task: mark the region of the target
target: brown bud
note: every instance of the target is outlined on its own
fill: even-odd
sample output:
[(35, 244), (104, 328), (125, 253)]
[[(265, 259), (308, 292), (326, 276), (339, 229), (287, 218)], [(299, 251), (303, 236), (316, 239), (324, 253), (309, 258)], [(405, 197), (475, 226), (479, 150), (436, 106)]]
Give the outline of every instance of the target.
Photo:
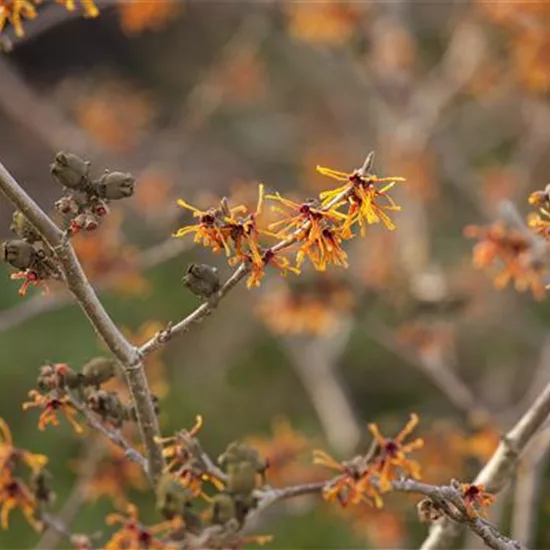
[(135, 178), (130, 173), (114, 172), (106, 172), (96, 184), (96, 188), (98, 195), (102, 198), (109, 200), (116, 200), (126, 198), (133, 195), (134, 191)]
[(32, 243), (41, 239), (40, 235), (34, 227), (20, 211), (15, 211), (12, 216), (12, 222), (10, 226), (10, 230), (20, 237)]
[(198, 297), (203, 298), (209, 298), (219, 291), (220, 287), (220, 281), (216, 268), (205, 264), (195, 264), (193, 263), (188, 266), (186, 274), (182, 280), (185, 286)]
[(27, 269), (37, 261), (37, 255), (36, 251), (32, 245), (26, 241), (21, 239), (22, 240), (13, 240), (4, 242), (2, 248), (3, 260), (18, 269)]
[(90, 161), (85, 161), (75, 154), (60, 152), (56, 154), (54, 162), (51, 166), (51, 172), (56, 181), (65, 187), (78, 191), (85, 191), (89, 185), (89, 177)]
[(82, 369), (82, 373), (85, 385), (90, 386), (94, 386), (98, 388), (104, 383), (116, 376), (116, 361), (113, 359), (102, 357), (96, 357), (87, 362)]
[(65, 196), (55, 202), (55, 208), (61, 213), (65, 215), (69, 215), (73, 216), (77, 214), (79, 210), (79, 206), (74, 197), (70, 196)]

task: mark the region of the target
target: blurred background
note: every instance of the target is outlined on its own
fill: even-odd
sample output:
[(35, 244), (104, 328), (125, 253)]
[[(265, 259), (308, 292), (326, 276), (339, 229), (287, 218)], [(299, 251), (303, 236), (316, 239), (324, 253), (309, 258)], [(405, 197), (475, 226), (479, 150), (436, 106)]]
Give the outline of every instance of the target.
[[(175, 203), (179, 196), (202, 209), (227, 196), (236, 203), (254, 201), (258, 183), (302, 200), (334, 186), (314, 170), (318, 164), (349, 172), (360, 165), (370, 149), (376, 152), (374, 173), (408, 178), (393, 194), (404, 210), (395, 214), (396, 232), (371, 225), (366, 238), (348, 243), (350, 269), (281, 278), (273, 272), (257, 290), (235, 289), (201, 327), (177, 339), (147, 361), (148, 378), (160, 401), (162, 434), (193, 425), (196, 413), (206, 418), (200, 440), (214, 458), (235, 438), (252, 439), (271, 461), (270, 483), (279, 486), (318, 479), (327, 473), (311, 464), (311, 450), (319, 447), (345, 459), (369, 445), (367, 422), (377, 421), (384, 433), (396, 432), (414, 410), (422, 419), (417, 433), (427, 441), (420, 455), (426, 482), (470, 481), (497, 445), (500, 436), (519, 416), (550, 377), (549, 307), (528, 294), (494, 288), (491, 276), (472, 267), (472, 244), (462, 234), (465, 225), (493, 223), (511, 203), (525, 216), (529, 192), (546, 186), (550, 169), (550, 5), (546, 2), (345, 2), (215, 2), (154, 0), (129, 2), (98, 2), (101, 17), (91, 20), (44, 0), (36, 19), (25, 23), (25, 37), (13, 40), (13, 51), (0, 57), (0, 160), (47, 211), (61, 194), (48, 169), (56, 151), (69, 150), (90, 159), (96, 175), (106, 168), (132, 172), (137, 178), (136, 195), (116, 208), (97, 232), (78, 236), (72, 242), (114, 321), (138, 344), (194, 309), (198, 300), (180, 284), (190, 261), (215, 264), (224, 278), (232, 272), (223, 258), (170, 235), (190, 219)], [(105, 351), (84, 316), (62, 289), (54, 286), (47, 297), (34, 290), (22, 299), (2, 264), (0, 292), (0, 415), (9, 423), (18, 446), (49, 455), (57, 498), (56, 507), (78, 532), (110, 531), (103, 518), (126, 498), (139, 505), (145, 523), (160, 521), (138, 472), (89, 435), (77, 438), (66, 424), (38, 432), (36, 410), (22, 413), (21, 406), (44, 361), (65, 362), (76, 368)], [(411, 548), (422, 542), (427, 527), (418, 524), (413, 498), (391, 494), (381, 512), (365, 506), (343, 511), (307, 498), (276, 507), (264, 516), (257, 531), (275, 534), (271, 548)], [(534, 548), (550, 547), (547, 450), (550, 440), (547, 429), (529, 446), (515, 482), (500, 497), (490, 519)], [(28, 548), (39, 540), (16, 511), (0, 537), (1, 548)], [(0, 201), (0, 238), (9, 239), (10, 204)], [(480, 548), (480, 542), (467, 535), (461, 547)]]

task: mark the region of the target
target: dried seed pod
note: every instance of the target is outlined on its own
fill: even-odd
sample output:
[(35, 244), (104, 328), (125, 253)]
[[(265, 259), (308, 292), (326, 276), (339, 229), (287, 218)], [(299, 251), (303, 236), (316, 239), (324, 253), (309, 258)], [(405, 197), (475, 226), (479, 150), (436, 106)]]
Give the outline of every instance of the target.
[(65, 196), (55, 202), (54, 206), (59, 212), (65, 215), (69, 215), (74, 216), (79, 213), (79, 206), (74, 197), (70, 196)]
[(155, 491), (156, 499), (156, 507), (166, 519), (171, 519), (177, 516), (183, 515), (186, 507), (191, 502), (193, 495), (191, 490), (180, 483), (179, 480), (168, 472), (165, 472), (158, 481)]
[(247, 496), (251, 494), (257, 486), (257, 475), (259, 474), (264, 478), (267, 467), (267, 462), (261, 458), (257, 450), (250, 446), (240, 442), (234, 442), (229, 445), (227, 449), (218, 459), (219, 464), (226, 469), (228, 478), (227, 485), (227, 490), (230, 494)]
[(12, 222), (9, 229), (21, 238), (26, 240), (31, 243), (41, 240), (41, 236), (34, 227), (28, 220), (21, 211), (18, 210), (13, 213), (12, 218)]
[(53, 365), (48, 364), (41, 367), (37, 380), (37, 387), (41, 392), (46, 393), (53, 389), (57, 388), (58, 384), (58, 378)]
[(208, 299), (220, 290), (220, 282), (217, 269), (206, 264), (197, 264), (193, 263), (188, 266), (186, 274), (182, 280), (185, 286), (198, 297)]
[(99, 181), (95, 183), (95, 188), (99, 197), (109, 200), (117, 200), (129, 197), (133, 195), (134, 191), (135, 178), (130, 173), (114, 172), (106, 172)]
[(210, 513), (210, 519), (213, 524), (223, 525), (232, 519), (236, 519), (237, 513), (236, 503), (232, 496), (224, 492), (222, 492), (215, 495), (212, 502)]
[(102, 390), (93, 391), (88, 397), (87, 402), (88, 408), (100, 416), (102, 420), (110, 423), (116, 427), (121, 427), (126, 417), (126, 410), (119, 397), (115, 392), (109, 392)]
[(54, 178), (58, 183), (67, 188), (82, 192), (86, 191), (90, 183), (89, 179), (90, 161), (85, 161), (78, 156), (71, 153), (60, 152), (56, 154), (54, 162), (51, 166), (50, 170)]
[(117, 362), (113, 359), (102, 357), (96, 357), (87, 362), (82, 369), (84, 384), (88, 386), (94, 386), (98, 389), (103, 384), (116, 376), (117, 368)]
[(38, 256), (33, 246), (25, 240), (19, 239), (21, 240), (13, 240), (4, 242), (2, 248), (3, 260), (18, 269), (22, 270), (27, 269), (37, 262)]

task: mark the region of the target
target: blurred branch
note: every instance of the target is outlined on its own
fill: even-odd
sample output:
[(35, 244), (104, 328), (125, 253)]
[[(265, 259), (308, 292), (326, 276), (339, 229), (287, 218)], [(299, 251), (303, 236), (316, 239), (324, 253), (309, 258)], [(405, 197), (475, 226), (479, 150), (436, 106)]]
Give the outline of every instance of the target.
[[(100, 439), (96, 438), (92, 441), (85, 444), (86, 450), (86, 455), (80, 465), (81, 474), (76, 481), (72, 490), (59, 513), (56, 515), (57, 521), (55, 525), (50, 525), (43, 534), (36, 546), (36, 550), (54, 550), (59, 544), (63, 537), (67, 535), (66, 531), (75, 519), (85, 501), (86, 496), (85, 492), (88, 484), (95, 474), (99, 462), (104, 455), (104, 447), (103, 443)], [(54, 527), (61, 524), (66, 528), (62, 531)]]
[(550, 428), (546, 428), (533, 441), (522, 460), (517, 473), (514, 497), (514, 506), (512, 520), (512, 536), (521, 540), (527, 545), (533, 544), (535, 539), (537, 523), (538, 507), (542, 486), (542, 478), (549, 460), (548, 451), (550, 447)]
[(164, 470), (164, 460), (162, 452), (155, 439), (159, 434), (159, 430), (150, 390), (138, 350), (128, 342), (109, 316), (86, 277), (81, 265), (65, 233), (60, 230), (20, 186), (0, 162), (0, 190), (13, 205), (22, 212), (29, 221), (39, 232), (47, 243), (55, 253), (63, 270), (68, 287), (98, 334), (123, 367), (136, 409), (137, 417), (141, 436), (149, 456), (149, 474), (152, 479), (156, 479)]
[[(498, 493), (506, 484), (514, 473), (519, 456), (550, 414), (550, 384), (548, 384), (529, 409), (519, 420), (516, 424), (503, 438), (501, 443), (489, 461), (479, 473), (473, 483), (482, 484), (491, 492)], [(429, 535), (422, 545), (420, 550), (442, 550), (450, 547), (458, 533), (456, 527), (448, 519), (432, 528)]]
[[(16, 327), (40, 315), (61, 309), (74, 303), (69, 292), (57, 291), (44, 296), (38, 294), (12, 307), (0, 312), (0, 333)], [(155, 267), (176, 257), (194, 246), (194, 242), (170, 238), (165, 241), (146, 250), (140, 252), (135, 261), (136, 268), (145, 270)], [(108, 290), (112, 285), (116, 277), (107, 276), (98, 281), (96, 285), (96, 290)]]
[(333, 337), (320, 337), (305, 341), (299, 341), (289, 338), (283, 339), (283, 344), (294, 368), (301, 380), (304, 387), (319, 418), (329, 444), (339, 453), (343, 455), (352, 453), (360, 439), (361, 430), (357, 419), (350, 402), (335, 371), (337, 362), (347, 344), (351, 330), (351, 324), (349, 320)]
[(436, 354), (414, 354), (406, 350), (396, 339), (391, 331), (375, 318), (369, 317), (366, 322), (366, 327), (369, 335), (388, 351), (396, 355), (411, 365), (416, 367), (428, 377), (456, 407), (469, 417), (474, 416), (489, 418), (493, 416), (486, 407), (476, 399), (472, 391), (456, 374), (454, 370), (443, 357), (442, 353)]

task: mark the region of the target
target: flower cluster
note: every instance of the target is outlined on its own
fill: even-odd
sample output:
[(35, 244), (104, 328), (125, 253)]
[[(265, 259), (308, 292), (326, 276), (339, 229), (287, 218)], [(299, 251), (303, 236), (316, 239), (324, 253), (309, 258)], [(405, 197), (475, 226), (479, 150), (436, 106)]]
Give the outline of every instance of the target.
[(314, 463), (326, 466), (339, 472), (338, 476), (326, 485), (323, 492), (323, 497), (330, 502), (337, 500), (343, 506), (364, 502), (368, 502), (380, 509), (383, 505), (381, 494), (392, 489), (392, 481), (404, 475), (420, 480), (420, 467), (418, 463), (407, 455), (423, 446), (423, 439), (417, 439), (409, 443), (405, 443), (405, 439), (411, 434), (418, 422), (418, 415), (412, 414), (408, 423), (394, 438), (383, 437), (376, 424), (369, 424), (369, 428), (374, 438), (372, 447), (366, 455), (360, 455), (349, 461), (339, 462), (335, 460), (326, 453), (318, 450), (314, 452)]
[(340, 280), (324, 277), (301, 281), (294, 285), (283, 284), (275, 285), (261, 296), (257, 308), (257, 313), (266, 325), (276, 334), (300, 334), (323, 335), (329, 333), (337, 328), (341, 319), (349, 313), (353, 306), (353, 299), (351, 291)]
[(508, 228), (503, 222), (497, 222), (488, 227), (468, 226), (464, 229), (465, 236), (469, 238), (475, 238), (479, 241), (473, 248), (473, 263), (475, 267), (485, 269), (497, 266), (498, 270), (494, 278), (494, 283), (497, 288), (504, 288), (512, 280), (515, 287), (520, 293), (530, 289), (535, 298), (539, 300), (543, 299), (545, 295), (545, 288), (542, 279), (547, 269), (545, 263), (541, 261), (533, 251), (534, 236), (518, 229)]
[[(76, 372), (68, 365), (63, 363), (53, 364), (47, 364), (41, 367), (37, 381), (37, 388), (29, 391), (29, 401), (23, 403), (23, 409), (36, 408), (42, 409), (39, 419), (38, 426), (40, 430), (45, 430), (47, 425), (59, 426), (58, 414), (63, 414), (78, 435), (84, 431), (76, 418), (81, 410), (95, 413), (104, 424), (117, 428), (121, 427), (125, 421), (136, 422), (137, 418), (133, 402), (123, 403), (117, 392), (103, 390), (101, 386), (115, 377), (117, 373), (116, 361), (102, 357), (96, 357), (87, 362), (83, 367), (81, 372)], [(157, 402), (156, 396), (152, 396), (153, 402)]]
[[(0, 0), (0, 34), (8, 21), (11, 24), (17, 37), (24, 37), (23, 19), (31, 20), (36, 18), (38, 14), (36, 6), (42, 3), (43, 0)], [(94, 18), (99, 15), (99, 11), (93, 0), (80, 0), (84, 16), (90, 18)], [(59, 4), (63, 5), (68, 11), (75, 11), (75, 0), (54, 0)]]
[[(267, 265), (275, 266), (284, 275), (289, 271), (299, 274), (302, 265), (307, 258), (317, 271), (325, 271), (328, 265), (333, 264), (344, 268), (348, 266), (346, 253), (343, 248), (343, 242), (354, 237), (356, 226), (363, 237), (367, 225), (381, 222), (391, 231), (396, 227), (387, 212), (400, 210), (388, 193), (394, 184), (404, 180), (398, 177), (381, 178), (369, 172), (374, 158), (372, 152), (361, 167), (349, 173), (341, 172), (318, 166), (317, 170), (322, 174), (345, 183), (340, 188), (320, 193), (318, 198), (300, 203), (284, 198), (278, 193), (264, 195), (264, 185), (259, 185), (259, 195), (256, 211), (250, 212), (243, 204), (230, 208), (225, 198), (218, 207), (200, 210), (179, 199), (178, 204), (193, 213), (198, 223), (182, 227), (175, 234), (176, 238), (194, 233), (194, 241), (216, 252), (225, 251), (231, 265), (245, 262), (249, 269), (248, 287), (259, 286)], [(259, 225), (259, 219), (262, 213), (264, 198), (274, 203), (272, 208), (281, 218), (263, 229)], [(291, 247), (295, 249), (294, 266), (289, 258), (281, 255), (282, 251)], [(259, 241), (261, 237), (276, 238), (278, 243), (268, 246)]]
[[(20, 509), (30, 525), (39, 530), (40, 522), (37, 516), (42, 497), (46, 496), (47, 491), (42, 491), (42, 494), (35, 490), (37, 487), (36, 480), (39, 479), (48, 460), (46, 456), (32, 453), (27, 450), (15, 447), (10, 430), (6, 422), (0, 417), (0, 524), (3, 529), (7, 529), (10, 512), (14, 509)], [(31, 470), (31, 485), (26, 483), (17, 475), (23, 466)]]

